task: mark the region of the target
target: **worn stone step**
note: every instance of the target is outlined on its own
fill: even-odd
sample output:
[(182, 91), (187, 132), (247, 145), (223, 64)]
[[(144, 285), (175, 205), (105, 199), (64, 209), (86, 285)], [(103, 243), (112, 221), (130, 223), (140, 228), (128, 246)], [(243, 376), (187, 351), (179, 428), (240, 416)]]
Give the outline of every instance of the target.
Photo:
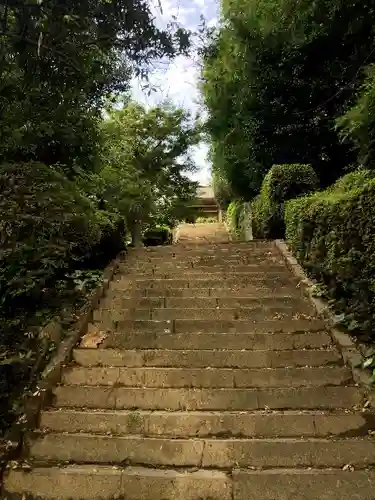
[(170, 253), (143, 251), (128, 255), (124, 258), (124, 262), (130, 261), (132, 263), (142, 263), (155, 262), (159, 263), (166, 262), (180, 262), (191, 261), (200, 263), (211, 262), (218, 260), (232, 260), (236, 262), (240, 261), (253, 262), (268, 260), (276, 261), (282, 259), (280, 252), (276, 248), (262, 249), (253, 249), (246, 247), (236, 249), (234, 248), (217, 248), (214, 250), (208, 247), (205, 251), (199, 250), (180, 251), (178, 247), (174, 247), (174, 251)]
[(327, 329), (324, 320), (314, 319), (306, 319), (297, 314), (294, 318), (288, 319), (274, 319), (253, 321), (249, 320), (220, 320), (186, 319), (164, 320), (131, 320), (100, 322), (97, 323), (99, 329), (107, 331), (130, 332), (139, 332), (190, 333), (262, 333), (283, 332), (287, 333), (323, 331)]
[(302, 307), (298, 309), (292, 307), (282, 306), (272, 306), (264, 307), (260, 306), (231, 308), (219, 306), (205, 309), (197, 307), (191, 308), (157, 308), (153, 309), (139, 308), (134, 303), (134, 308), (126, 309), (119, 309), (115, 308), (107, 309), (101, 308), (94, 310), (93, 317), (94, 321), (109, 323), (111, 328), (111, 322), (116, 321), (121, 321), (129, 319), (140, 320), (146, 320), (150, 319), (157, 320), (187, 319), (240, 320), (245, 320), (249, 319), (253, 321), (266, 320), (280, 320), (291, 319), (298, 314), (303, 314), (306, 319), (316, 317), (316, 313), (311, 309), (304, 307), (302, 302)]
[(100, 307), (104, 309), (127, 309), (136, 307), (148, 309), (163, 308), (201, 308), (203, 309), (221, 307), (219, 308), (239, 308), (243, 307), (250, 308), (254, 308), (261, 307), (262, 309), (273, 308), (291, 308), (297, 311), (307, 312), (312, 311), (312, 307), (307, 300), (302, 297), (282, 296), (267, 296), (263, 298), (240, 296), (228, 297), (212, 296), (210, 297), (207, 290), (207, 296), (196, 296), (191, 291), (189, 296), (181, 297), (172, 296), (146, 297), (136, 295), (133, 297), (124, 297), (119, 294), (113, 294), (104, 298), (101, 302)]
[(367, 436), (369, 431), (375, 429), (375, 419), (370, 413), (348, 413), (342, 412), (330, 413), (318, 411), (302, 412), (291, 411), (268, 413), (263, 411), (247, 412), (217, 412), (193, 411), (185, 412), (149, 411), (115, 411), (51, 410), (42, 412), (40, 423), (40, 428), (45, 431), (64, 432), (79, 432), (120, 435), (133, 434), (149, 436), (182, 437), (208, 437), (212, 436), (239, 437), (320, 437), (335, 436), (344, 437)]
[[(37, 498), (49, 500), (112, 500), (116, 498), (122, 498), (128, 500), (196, 500), (200, 498), (212, 500), (232, 500), (232, 482), (229, 476), (223, 472), (210, 470), (182, 471), (136, 467), (115, 468), (97, 465), (33, 468), (33, 471), (11, 470), (7, 473), (5, 481), (5, 490), (10, 494), (24, 494), (24, 500), (31, 500)], [(29, 495), (33, 491), (33, 496)]]
[(340, 468), (350, 463), (355, 467), (363, 467), (375, 465), (375, 441), (371, 438), (354, 438), (329, 440), (321, 438), (307, 438), (303, 440), (279, 438), (273, 439), (250, 439), (206, 440), (202, 463), (203, 467), (227, 468), (240, 467), (260, 467), (265, 468), (282, 467), (288, 468), (309, 467)]
[(109, 388), (84, 386), (57, 386), (54, 391), (54, 405), (58, 407), (105, 409), (122, 409), (167, 410), (175, 411), (180, 410), (243, 411), (261, 409), (349, 409), (363, 402), (363, 392), (357, 387), (334, 386), (301, 388), (263, 389), (196, 389), (135, 388), (113, 387)]
[(375, 441), (371, 438), (355, 438), (339, 439), (309, 438), (304, 439), (286, 438), (262, 439), (255, 438), (221, 439), (189, 439), (153, 438), (134, 436), (115, 436), (84, 434), (83, 433), (71, 434), (50, 433), (41, 435), (27, 442), (30, 456), (38, 460), (51, 461), (71, 461), (81, 463), (108, 463), (156, 466), (183, 467), (201, 467), (205, 468), (230, 469), (238, 467), (255, 467), (270, 468), (279, 467), (288, 468), (308, 467), (341, 468), (349, 463), (355, 467), (371, 466), (375, 464)]
[(157, 465), (181, 467), (200, 466), (205, 441), (197, 439), (188, 440), (184, 439), (152, 438), (133, 436), (117, 436), (95, 435), (79, 433), (75, 434), (57, 434), (51, 433), (27, 439), (27, 445), (31, 457), (37, 460), (50, 461), (65, 461), (82, 463), (117, 464), (159, 466)]
[(335, 500), (374, 500), (375, 470), (360, 471), (324, 470), (317, 469), (313, 470), (283, 470), (278, 469), (262, 471), (233, 471), (233, 500)]
[(239, 264), (235, 265), (209, 266), (200, 267), (184, 266), (159, 266), (155, 267), (147, 266), (140, 266), (127, 270), (130, 274), (138, 276), (148, 276), (158, 278), (172, 278), (176, 277), (187, 278), (199, 276), (203, 278), (208, 277), (208, 278), (215, 277), (220, 278), (220, 276), (229, 277), (243, 275), (249, 278), (256, 277), (263, 277), (266, 273), (269, 278), (290, 277), (290, 272), (285, 265), (275, 265), (271, 263), (265, 263), (262, 265), (257, 264), (253, 265), (250, 264), (244, 265)]
[(198, 279), (203, 280), (212, 280), (217, 282), (222, 280), (229, 281), (233, 281), (236, 283), (252, 283), (263, 282), (286, 283), (296, 281), (296, 277), (285, 267), (283, 271), (254, 270), (253, 272), (244, 269), (230, 270), (226, 270), (215, 272), (211, 270), (207, 271), (203, 270), (188, 270), (190, 271), (173, 270), (165, 272), (148, 273), (148, 274), (137, 272), (130, 276), (123, 275), (114, 281), (114, 284), (123, 280), (128, 281), (129, 277), (137, 280), (137, 282), (148, 279), (158, 280), (167, 279), (194, 281)]
[(141, 350), (91, 349), (79, 348), (73, 350), (73, 359), (80, 366), (101, 366), (108, 367), (112, 366), (129, 367), (178, 367), (197, 368), (216, 367), (247, 368), (277, 368), (291, 366), (295, 367), (302, 366), (318, 366), (342, 363), (342, 357), (336, 349), (306, 350), (263, 351), (237, 350), (152, 350), (145, 349)]
[(306, 300), (299, 289), (293, 286), (268, 287), (262, 286), (248, 286), (236, 286), (221, 288), (174, 288), (160, 287), (154, 286), (151, 288), (138, 288), (134, 289), (130, 286), (126, 289), (110, 289), (106, 295), (105, 300), (122, 300), (148, 298), (169, 298), (167, 297), (182, 298), (209, 297), (214, 298), (234, 298), (238, 297), (247, 298), (260, 301), (269, 301), (276, 300), (288, 297), (292, 300)]
[(179, 270), (183, 271), (190, 270), (205, 270), (209, 272), (220, 272), (228, 270), (247, 271), (264, 271), (268, 269), (274, 271), (279, 271), (284, 272), (287, 268), (285, 262), (281, 257), (267, 258), (257, 257), (259, 258), (252, 258), (248, 256), (229, 258), (193, 259), (178, 259), (174, 258), (170, 260), (162, 259), (155, 260), (151, 259), (141, 261), (137, 260), (133, 262), (125, 262), (119, 265), (120, 272), (129, 273), (129, 272), (150, 271), (154, 270), (158, 272), (174, 270)]
[(185, 288), (201, 288), (224, 289), (240, 289), (244, 287), (251, 288), (255, 291), (261, 288), (271, 290), (285, 291), (285, 289), (292, 289), (296, 287), (296, 283), (292, 279), (279, 277), (271, 278), (266, 276), (260, 277), (249, 277), (245, 276), (231, 277), (212, 277), (205, 278), (198, 274), (189, 278), (177, 277), (173, 279), (171, 278), (148, 278), (132, 279), (124, 277), (120, 278), (111, 282), (111, 290), (128, 290), (130, 286), (141, 289), (157, 288), (158, 289)]
[(269, 350), (316, 349), (331, 346), (332, 342), (330, 335), (325, 332), (301, 333), (262, 333), (258, 334), (244, 333), (166, 333), (162, 332), (150, 335), (148, 332), (135, 332), (125, 333), (110, 334), (103, 342), (101, 346), (107, 348), (138, 349), (175, 349), (179, 350), (190, 349), (224, 349)]
[(62, 383), (70, 385), (118, 386), (137, 387), (156, 387), (160, 388), (175, 387), (190, 387), (213, 388), (228, 387), (232, 388), (251, 387), (292, 387), (311, 386), (340, 385), (350, 382), (352, 378), (351, 371), (345, 367), (286, 368), (264, 369), (183, 368), (135, 368), (113, 367), (72, 367), (63, 371)]
[(233, 251), (236, 252), (240, 252), (244, 251), (254, 254), (268, 252), (277, 252), (274, 242), (255, 240), (248, 242), (225, 242), (215, 243), (211, 242), (197, 245), (195, 244), (183, 244), (153, 247), (147, 247), (143, 249), (139, 249), (135, 250), (136, 254), (140, 256), (144, 255), (145, 256), (157, 254), (163, 255), (176, 253), (180, 255), (186, 253), (210, 254), (225, 253)]

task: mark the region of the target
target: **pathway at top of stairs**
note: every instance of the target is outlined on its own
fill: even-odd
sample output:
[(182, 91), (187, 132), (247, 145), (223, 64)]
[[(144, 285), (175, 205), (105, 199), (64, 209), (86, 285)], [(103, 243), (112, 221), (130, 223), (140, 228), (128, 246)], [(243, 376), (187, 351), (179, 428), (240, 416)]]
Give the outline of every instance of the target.
[(12, 469), (6, 473), (4, 498), (31, 499), (226, 500), (371, 500), (375, 497), (375, 443), (371, 433), (374, 423), (370, 412), (363, 409), (364, 396), (332, 342), (329, 330), (302, 295), (297, 283), (272, 242), (232, 243), (221, 224), (182, 225), (179, 245), (131, 250), (94, 317), (90, 330), (106, 332), (106, 339), (96, 348), (76, 347), (72, 363), (64, 369), (61, 385), (55, 388), (53, 406), (42, 413), (39, 429), (26, 437), (24, 452), (32, 470)]

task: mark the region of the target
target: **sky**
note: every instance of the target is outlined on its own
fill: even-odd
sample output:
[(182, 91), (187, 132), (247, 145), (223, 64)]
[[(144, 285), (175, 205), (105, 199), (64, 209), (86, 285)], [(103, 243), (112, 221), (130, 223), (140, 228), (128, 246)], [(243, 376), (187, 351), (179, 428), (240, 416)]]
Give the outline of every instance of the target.
[[(182, 106), (194, 114), (198, 111), (202, 111), (201, 100), (198, 88), (199, 68), (197, 55), (192, 50), (188, 57), (180, 56), (172, 61), (163, 61), (156, 63), (149, 77), (151, 86), (155, 87), (156, 91), (149, 96), (138, 80), (134, 79), (132, 83), (132, 95), (134, 99), (150, 106), (155, 105), (164, 100), (169, 99), (178, 106)], [(162, 29), (175, 17), (180, 26), (191, 31), (196, 31), (200, 23), (200, 16), (203, 15), (208, 25), (212, 26), (216, 25), (218, 17), (218, 0), (160, 0), (162, 11), (160, 11), (159, 0), (149, 0), (155, 17), (155, 24)], [(208, 144), (202, 143), (193, 149), (192, 157), (199, 169), (197, 173), (192, 174), (192, 178), (203, 185), (210, 184), (210, 165), (207, 158)]]

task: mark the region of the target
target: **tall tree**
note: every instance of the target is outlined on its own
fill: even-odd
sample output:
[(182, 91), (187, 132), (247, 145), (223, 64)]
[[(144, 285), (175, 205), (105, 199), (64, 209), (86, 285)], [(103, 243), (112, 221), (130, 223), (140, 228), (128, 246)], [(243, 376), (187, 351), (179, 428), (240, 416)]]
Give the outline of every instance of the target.
[(135, 222), (147, 223), (148, 218), (162, 217), (163, 221), (171, 223), (180, 213), (183, 203), (188, 201), (195, 193), (195, 185), (186, 174), (196, 169), (190, 155), (190, 148), (200, 141), (200, 126), (187, 112), (168, 103), (146, 110), (142, 105), (130, 102), (121, 109), (112, 109), (102, 128), (104, 147), (103, 153), (105, 165), (99, 177), (103, 180), (101, 195), (110, 206), (120, 207), (121, 212), (128, 220), (128, 225), (134, 229), (134, 239), (139, 238), (140, 225)]
[(146, 75), (149, 60), (165, 56), (173, 56), (186, 48), (188, 41), (187, 33), (179, 29), (162, 31), (155, 27), (147, 0), (5, 0), (0, 6), (0, 135), (2, 139), (0, 150), (0, 161), (40, 160), (47, 164), (62, 163), (70, 170), (79, 167), (90, 168), (94, 166), (99, 144), (98, 121), (105, 96), (114, 93), (122, 92), (128, 87), (131, 74)]
[(312, 163), (323, 185), (329, 184), (342, 174), (355, 158), (349, 145), (341, 143), (334, 128), (336, 117), (340, 115), (353, 98), (363, 79), (362, 67), (375, 60), (374, 28), (375, 24), (375, 7), (371, 0), (318, 0), (314, 1), (298, 0), (223, 0), (221, 29), (210, 39), (206, 49), (202, 77), (202, 87), (209, 113), (208, 125), (214, 146), (214, 168), (224, 169), (228, 180), (236, 195), (250, 198), (259, 191), (261, 180), (274, 163)]

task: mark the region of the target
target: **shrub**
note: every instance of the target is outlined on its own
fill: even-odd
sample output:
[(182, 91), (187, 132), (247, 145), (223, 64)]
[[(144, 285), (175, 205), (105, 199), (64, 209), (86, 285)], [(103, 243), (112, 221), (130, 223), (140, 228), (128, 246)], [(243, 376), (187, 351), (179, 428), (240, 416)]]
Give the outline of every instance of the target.
[[(300, 262), (312, 276), (326, 285), (330, 297), (335, 300), (336, 307), (344, 312), (347, 325), (353, 330), (358, 329), (371, 333), (375, 326), (375, 219), (373, 207), (375, 202), (375, 178), (361, 184), (358, 180), (363, 173), (344, 178), (328, 190), (288, 202), (285, 210), (286, 238), (292, 250)], [(342, 189), (343, 185), (347, 186), (354, 185), (352, 190)]]
[(144, 234), (143, 239), (143, 243), (147, 246), (152, 246), (163, 245), (172, 243), (172, 235), (171, 231), (168, 227), (164, 227), (160, 226), (153, 229), (147, 230)]
[(310, 192), (316, 189), (318, 185), (318, 179), (312, 167), (308, 165), (296, 164), (273, 165), (265, 177), (262, 184), (260, 195), (252, 202), (252, 208), (254, 231), (256, 237), (269, 238), (283, 238), (285, 233), (284, 216), (284, 203), (288, 200), (295, 198)]
[[(38, 163), (22, 163), (0, 165), (0, 187), (2, 195), (0, 201), (0, 254), (1, 258), (0, 275), (0, 314), (10, 326), (22, 329), (22, 323), (26, 316), (33, 315), (38, 308), (45, 308), (50, 296), (58, 293), (54, 282), (65, 277), (66, 273), (85, 265), (98, 253), (108, 252), (108, 246), (113, 244), (114, 234), (119, 231), (118, 221), (111, 219), (110, 214), (98, 211), (93, 203), (78, 189), (76, 184), (70, 181), (58, 169)], [(6, 342), (4, 328), (2, 342)]]
[(229, 230), (234, 237), (239, 237), (239, 232), (241, 215), (243, 206), (243, 202), (239, 200), (234, 200), (230, 202), (230, 203), (227, 209), (226, 215), (226, 219), (228, 226)]
[(263, 237), (263, 233), (261, 225), (262, 215), (261, 216), (262, 212), (261, 213), (262, 207), (262, 203), (261, 196), (259, 195), (255, 197), (251, 203), (251, 209), (252, 229), (254, 238), (261, 238)]
[(375, 172), (367, 169), (362, 168), (349, 173), (337, 180), (335, 184), (330, 188), (333, 192), (340, 193), (338, 192), (344, 193), (351, 189), (364, 187), (371, 179), (375, 178)]
[(248, 230), (251, 229), (250, 218), (250, 211), (249, 202), (238, 200), (236, 200), (231, 202), (227, 210), (226, 217), (228, 228), (233, 238), (235, 238), (247, 241), (251, 236)]

